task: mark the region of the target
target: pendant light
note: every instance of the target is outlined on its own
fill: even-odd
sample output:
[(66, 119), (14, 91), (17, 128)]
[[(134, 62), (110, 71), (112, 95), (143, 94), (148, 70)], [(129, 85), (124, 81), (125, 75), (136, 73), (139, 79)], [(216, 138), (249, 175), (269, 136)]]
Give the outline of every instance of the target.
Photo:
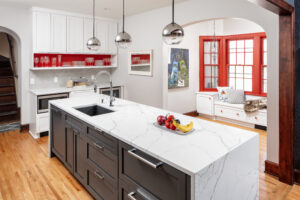
[(163, 39), (166, 44), (171, 45), (180, 44), (184, 36), (184, 32), (183, 28), (179, 25), (175, 23), (174, 18), (174, 0), (172, 2), (172, 23), (171, 23), (164, 28), (162, 33)]
[(87, 48), (90, 50), (97, 51), (101, 45), (101, 43), (98, 38), (95, 37), (95, 0), (93, 0), (93, 37), (90, 38), (87, 42)]
[(123, 1), (123, 23), (122, 32), (121, 32), (116, 36), (115, 40), (116, 46), (120, 47), (121, 48), (125, 48), (123, 49), (130, 47), (130, 46), (132, 42), (131, 36), (127, 33), (125, 31), (125, 9), (124, 0)]

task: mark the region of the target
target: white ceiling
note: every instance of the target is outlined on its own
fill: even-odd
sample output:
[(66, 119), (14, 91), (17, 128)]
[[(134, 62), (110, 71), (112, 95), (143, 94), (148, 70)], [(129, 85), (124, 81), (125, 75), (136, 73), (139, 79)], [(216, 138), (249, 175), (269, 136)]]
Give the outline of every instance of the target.
[[(93, 0), (0, 0), (0, 5), (16, 6), (21, 7), (34, 7), (32, 6), (54, 9), (69, 11), (74, 12), (78, 12), (84, 14), (92, 14), (92, 4)], [(164, 7), (172, 4), (172, 0), (125, 0), (125, 13), (127, 16), (136, 14), (140, 13), (157, 8)], [(118, 19), (122, 17), (122, 0), (96, 0), (96, 16)], [(174, 0), (177, 2), (188, 1), (186, 0)]]

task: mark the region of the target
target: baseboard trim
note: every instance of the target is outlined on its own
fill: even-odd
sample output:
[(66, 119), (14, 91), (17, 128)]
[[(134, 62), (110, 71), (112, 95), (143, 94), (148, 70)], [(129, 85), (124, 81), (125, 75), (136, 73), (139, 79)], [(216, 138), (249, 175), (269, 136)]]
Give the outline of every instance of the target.
[(198, 116), (198, 115), (197, 111), (193, 111), (189, 112), (183, 114), (189, 116), (194, 117)]
[(279, 164), (266, 160), (265, 163), (265, 173), (267, 173), (274, 176), (279, 177)]
[(26, 125), (21, 125), (20, 130), (21, 133), (26, 132), (30, 131), (29, 130), (29, 124), (24, 124)]

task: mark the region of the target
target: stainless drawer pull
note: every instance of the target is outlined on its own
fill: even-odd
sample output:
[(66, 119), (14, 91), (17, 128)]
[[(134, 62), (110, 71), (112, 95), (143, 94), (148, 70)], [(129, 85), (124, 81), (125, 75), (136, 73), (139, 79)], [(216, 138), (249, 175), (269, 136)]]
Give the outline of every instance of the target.
[(136, 158), (146, 164), (153, 168), (155, 168), (155, 169), (161, 166), (162, 164), (163, 166), (163, 162), (159, 162), (156, 164), (155, 164), (140, 156), (135, 153), (136, 149), (135, 148), (131, 150), (128, 150), (128, 153), (132, 156)]
[(96, 143), (94, 143), (94, 146), (101, 150), (105, 149), (104, 148), (104, 146), (102, 146)]
[(103, 176), (97, 171), (94, 172), (95, 176), (96, 176), (100, 179), (103, 180), (104, 178), (104, 176)]
[(136, 192), (132, 192), (128, 194), (128, 198), (131, 200), (138, 200), (134, 197), (135, 193)]

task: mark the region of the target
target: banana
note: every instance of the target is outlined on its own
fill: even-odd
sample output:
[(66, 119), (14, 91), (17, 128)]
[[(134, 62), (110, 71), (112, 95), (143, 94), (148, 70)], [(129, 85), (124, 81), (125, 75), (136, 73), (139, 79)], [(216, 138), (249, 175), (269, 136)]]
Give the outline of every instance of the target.
[(193, 122), (191, 122), (187, 125), (184, 126), (180, 124), (175, 121), (173, 121), (174, 126), (182, 132), (185, 133), (191, 131), (193, 128)]

